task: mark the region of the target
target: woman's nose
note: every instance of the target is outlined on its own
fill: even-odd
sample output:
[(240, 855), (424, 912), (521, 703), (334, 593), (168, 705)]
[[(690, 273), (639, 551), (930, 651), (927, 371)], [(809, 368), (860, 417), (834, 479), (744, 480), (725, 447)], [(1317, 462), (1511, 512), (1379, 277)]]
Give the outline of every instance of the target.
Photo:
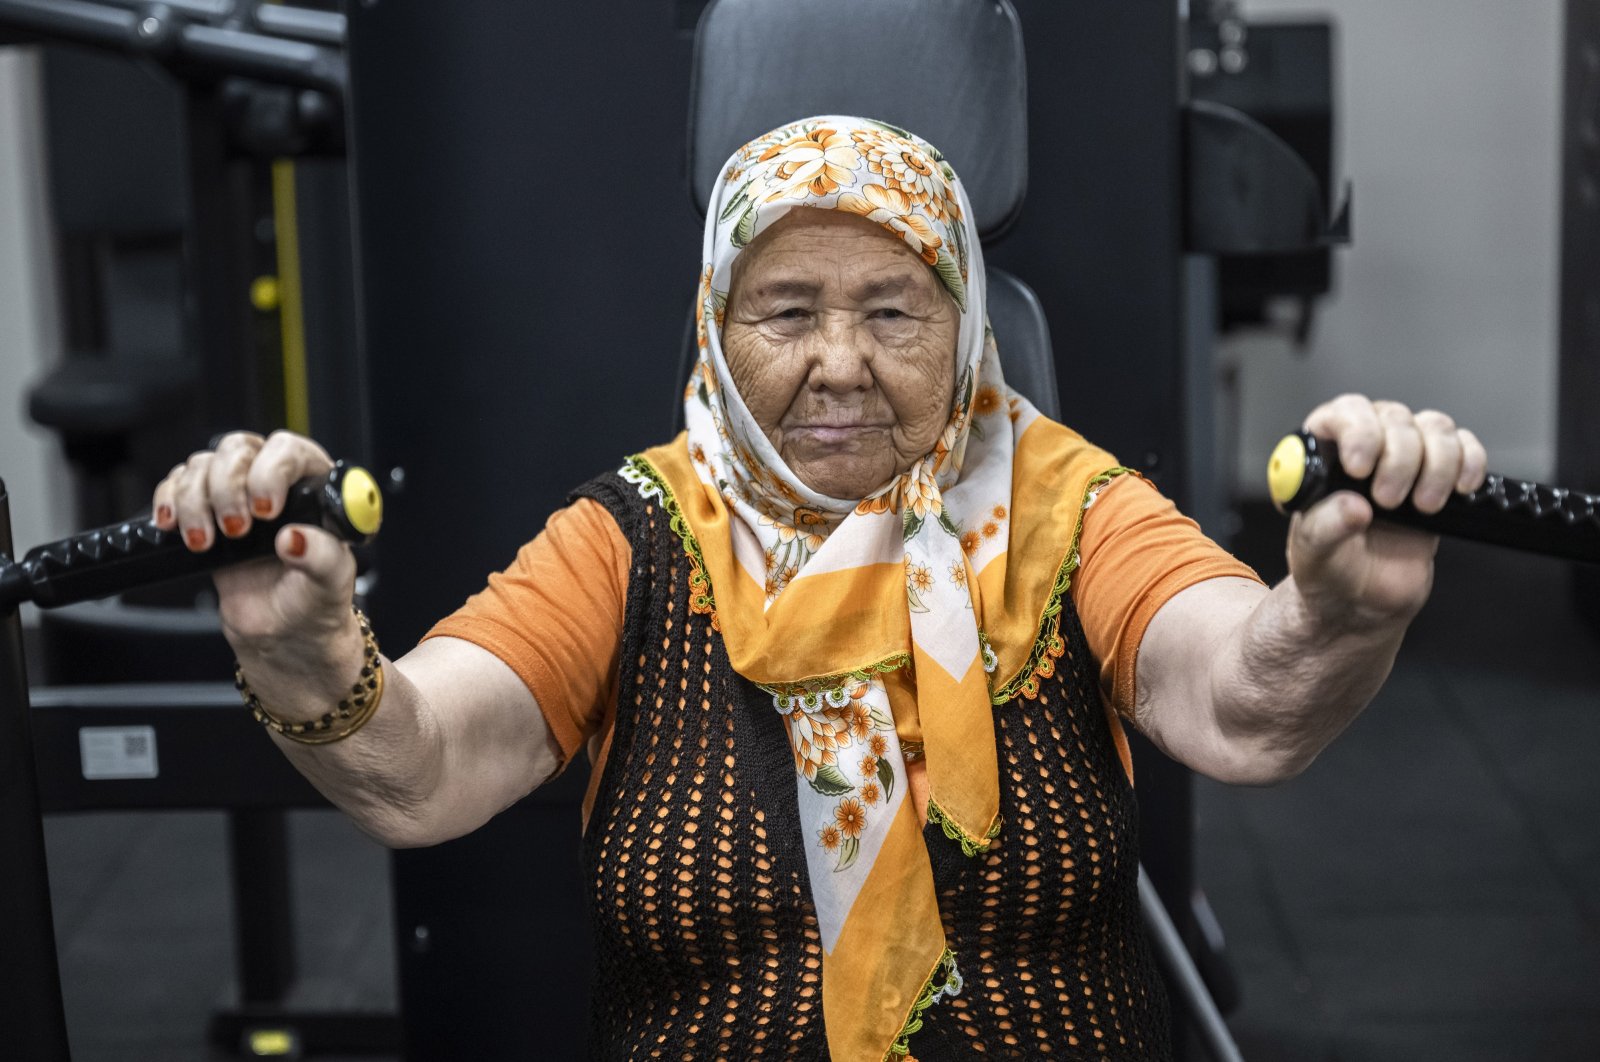
[(808, 382), (812, 387), (842, 392), (870, 387), (872, 383), (870, 368), (872, 351), (858, 331), (841, 322), (828, 322), (814, 334), (812, 356)]

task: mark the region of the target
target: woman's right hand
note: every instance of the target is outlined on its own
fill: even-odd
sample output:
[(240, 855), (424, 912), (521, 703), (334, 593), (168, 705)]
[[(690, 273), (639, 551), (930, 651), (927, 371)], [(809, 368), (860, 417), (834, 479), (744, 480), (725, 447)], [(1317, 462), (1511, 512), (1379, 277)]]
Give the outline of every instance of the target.
[[(299, 661), (309, 670), (353, 628), (351, 609), (356, 566), (349, 546), (320, 528), (293, 523), (279, 530), (274, 542), (276, 556), (215, 571), (222, 630), (239, 656)], [(311, 439), (282, 430), (265, 437), (247, 431), (224, 435), (214, 450), (198, 452), (174, 468), (155, 490), (151, 507), (157, 527), (179, 530), (191, 551), (209, 550), (219, 535), (237, 539), (248, 532), (255, 518), (272, 519), (282, 512), (291, 485), (303, 478), (326, 473), (334, 464), (327, 452)]]
[[(559, 770), (563, 753), (529, 687), (513, 669), (488, 650), (464, 640), (443, 636), (426, 641), (399, 661), (385, 660), (381, 701), (368, 723), (346, 741), (303, 745), (277, 733), (273, 739), (318, 790), (384, 844), (407, 847), (434, 844), (470, 832)], [(356, 566), (348, 544), (319, 528), (292, 523), (276, 532), (274, 555), (215, 571), (223, 629), (261, 709), (282, 722), (303, 723), (324, 719), (355, 687), (365, 662), (363, 632), (351, 608)], [(208, 550), (222, 537), (245, 536), (254, 520), (279, 517), (294, 482), (329, 471), (334, 462), (314, 441), (285, 431), (266, 437), (240, 431), (223, 437), (214, 451), (197, 453), (171, 471), (153, 493), (156, 525), (180, 532), (191, 550)]]

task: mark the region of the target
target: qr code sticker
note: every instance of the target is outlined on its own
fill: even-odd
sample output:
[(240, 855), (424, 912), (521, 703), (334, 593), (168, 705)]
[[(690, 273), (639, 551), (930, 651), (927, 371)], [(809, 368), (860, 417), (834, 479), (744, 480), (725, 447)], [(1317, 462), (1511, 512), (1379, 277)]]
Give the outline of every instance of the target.
[(127, 726), (123, 727), (84, 727), (79, 730), (81, 760), (83, 777), (87, 780), (151, 779), (158, 777), (157, 746), (154, 728), (150, 726)]

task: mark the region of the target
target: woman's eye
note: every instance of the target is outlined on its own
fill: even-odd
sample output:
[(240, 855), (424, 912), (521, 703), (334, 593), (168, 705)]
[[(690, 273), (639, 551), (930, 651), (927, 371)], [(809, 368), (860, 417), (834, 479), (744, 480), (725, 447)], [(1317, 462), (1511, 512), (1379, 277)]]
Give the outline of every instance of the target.
[(904, 318), (906, 315), (901, 309), (890, 307), (884, 307), (873, 312), (872, 316), (879, 319), (895, 320)]
[(804, 319), (807, 315), (807, 311), (801, 308), (796, 307), (792, 307), (783, 310), (774, 316), (780, 319), (791, 320), (799, 320)]

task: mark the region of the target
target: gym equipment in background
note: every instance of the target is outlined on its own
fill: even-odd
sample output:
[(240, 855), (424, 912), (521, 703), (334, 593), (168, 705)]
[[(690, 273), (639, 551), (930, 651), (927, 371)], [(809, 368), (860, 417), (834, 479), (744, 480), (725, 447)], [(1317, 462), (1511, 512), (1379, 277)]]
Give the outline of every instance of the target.
[(169, 0), (160, 4), (95, 0), (0, 0), (0, 26), (52, 40), (72, 40), (91, 46), (139, 54), (201, 77), (241, 76), (342, 96), (348, 75), (341, 50), (346, 22), (342, 14), (303, 7), (254, 2), (207, 2), (203, 0)]
[[(1289, 20), (1247, 19), (1238, 0), (1210, 0), (1190, 5), (1187, 63), (1192, 104), (1222, 104), (1259, 123), (1294, 151), (1276, 160), (1287, 172), (1261, 188), (1303, 184), (1308, 176), (1320, 190), (1334, 187), (1334, 75), (1337, 68), (1334, 22), (1325, 18), (1297, 17)], [(1318, 300), (1331, 292), (1334, 275), (1334, 241), (1303, 239), (1286, 251), (1261, 244), (1246, 249), (1237, 241), (1218, 253), (1217, 306), (1219, 332), (1286, 323), (1301, 347), (1310, 335)], [(1348, 213), (1327, 225), (1329, 232), (1348, 237)], [(1295, 311), (1288, 321), (1272, 305), (1288, 299)], [(1191, 233), (1209, 219), (1190, 211)]]
[[(171, 462), (217, 432), (244, 427), (309, 429), (336, 452), (368, 453), (364, 367), (357, 352), (344, 142), (344, 17), (329, 0), (304, 0), (306, 7), (247, 0), (177, 0), (157, 6), (129, 0), (0, 0), (0, 44), (46, 42), (41, 59), (52, 211), (62, 269), (67, 357), (30, 391), (29, 413), (60, 435), (76, 476), (79, 526), (107, 523), (134, 509)], [(232, 891), (236, 999), (212, 1012), (208, 1039), (224, 1051), (244, 1050), (244, 1032), (266, 1026), (307, 1052), (385, 1050), (399, 1042), (398, 1018), (308, 999), (294, 931), (287, 808), (326, 808), (326, 802), (240, 722), (227, 674), (230, 658), (203, 578), (40, 612), (32, 704), (40, 799), (45, 812), (191, 808), (224, 810)], [(84, 778), (80, 758), (80, 733), (141, 733), (161, 748), (162, 775), (154, 779)]]
[[(33, 729), (53, 714), (30, 705), (18, 607), (24, 600), (48, 607), (198, 570), (208, 571), (271, 554), (275, 529), (288, 522), (312, 522), (353, 543), (369, 542), (382, 523), (382, 497), (366, 471), (340, 464), (329, 474), (295, 484), (284, 515), (220, 549), (190, 554), (176, 536), (139, 521), (88, 532), (32, 550), (23, 562), (11, 563), (9, 500), (0, 482), (0, 850), (8, 854), (6, 872), (0, 876), (0, 950), (14, 976), (0, 999), (0, 1028), (5, 1029), (8, 1050), (33, 1062), (67, 1062), (69, 1055), (40, 813), (52, 809), (35, 751), (51, 744)], [(118, 687), (98, 705), (90, 695), (89, 711), (110, 709), (118, 725), (106, 728), (71, 726), (72, 745), (101, 738), (139, 743), (138, 753), (123, 745), (124, 759), (153, 758), (162, 732), (180, 736), (172, 747), (161, 741), (164, 772), (178, 775), (177, 785), (134, 773), (123, 780), (155, 787), (182, 807), (198, 772), (203, 806), (219, 806), (219, 776), (231, 776), (245, 806), (315, 805), (318, 801), (303, 782), (284, 793), (283, 772), (294, 773), (240, 707), (229, 683), (195, 689), (184, 684), (152, 685), (144, 693), (181, 717), (154, 726), (117, 704)], [(392, 1016), (317, 1015), (311, 1022), (323, 1046), (339, 1046), (353, 1053), (396, 1046)], [(296, 1057), (310, 1037), (301, 1029), (261, 1013), (242, 1022), (228, 1049), (265, 1027)], [(246, 723), (250, 742), (208, 741), (221, 713), (192, 710), (228, 703), (230, 721)], [(76, 707), (58, 695), (52, 706), (58, 710)], [(203, 763), (210, 771), (186, 772), (184, 767)], [(89, 781), (93, 773), (84, 766), (78, 780)]]

